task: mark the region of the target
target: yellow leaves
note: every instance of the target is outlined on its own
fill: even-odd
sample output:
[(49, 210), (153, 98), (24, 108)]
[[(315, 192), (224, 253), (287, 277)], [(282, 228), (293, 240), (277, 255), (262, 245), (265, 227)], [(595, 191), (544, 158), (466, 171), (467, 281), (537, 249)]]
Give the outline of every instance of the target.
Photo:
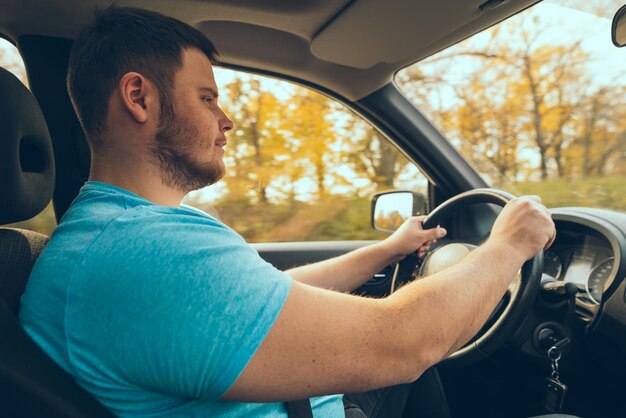
[(244, 183), (246, 189), (253, 191), (259, 201), (266, 201), (269, 193), (276, 193), (275, 198), (285, 189), (307, 177), (314, 177), (318, 194), (323, 194), (326, 183), (327, 172), (326, 163), (334, 156), (330, 148), (337, 140), (331, 114), (337, 113), (332, 108), (330, 100), (310, 90), (298, 87), (282, 88), (289, 94), (281, 95), (263, 85), (260, 78), (241, 74), (224, 88), (227, 100), (223, 104), (225, 112), (233, 117), (236, 125), (235, 137), (229, 138), (237, 143), (227, 148), (227, 156), (237, 164), (238, 179), (224, 178), (229, 191), (233, 191)]
[[(625, 145), (616, 139), (619, 135), (608, 132), (601, 134), (601, 124), (609, 124), (614, 132), (626, 132), (626, 115), (608, 114), (606, 110), (599, 119), (593, 116), (588, 102), (592, 96), (602, 97), (604, 109), (617, 109), (624, 100), (626, 87), (622, 86), (621, 100), (608, 99), (609, 92), (601, 90), (589, 80), (588, 65), (591, 58), (576, 39), (557, 39), (541, 19), (521, 18), (511, 33), (495, 28), (490, 30), (487, 43), (467, 42), (450, 51), (443, 52), (428, 59), (428, 63), (413, 66), (397, 80), (411, 98), (420, 98), (416, 101), (438, 125), (467, 159), (492, 179), (511, 177), (517, 179), (535, 175), (538, 171), (541, 177), (560, 176), (594, 171), (615, 170), (618, 165), (613, 163), (619, 153), (618, 148)], [(418, 87), (418, 80), (405, 80), (412, 74), (419, 74), (420, 81), (441, 73), (439, 86), (427, 92)], [(613, 154), (611, 158), (600, 158), (606, 151)], [(447, 97), (450, 90), (454, 91), (454, 98)], [(438, 102), (432, 99), (438, 96), (445, 97)], [(488, 167), (484, 161), (488, 161), (494, 166)], [(433, 109), (434, 102), (440, 105)]]

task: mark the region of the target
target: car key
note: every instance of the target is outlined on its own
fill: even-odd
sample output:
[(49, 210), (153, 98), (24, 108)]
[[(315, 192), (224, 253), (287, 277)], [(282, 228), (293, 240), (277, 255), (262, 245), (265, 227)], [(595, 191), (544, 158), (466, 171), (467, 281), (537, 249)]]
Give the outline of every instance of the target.
[(568, 389), (566, 385), (559, 380), (558, 363), (561, 357), (561, 351), (556, 346), (552, 346), (548, 351), (548, 358), (550, 359), (552, 371), (550, 376), (545, 379), (544, 384), (544, 393), (542, 405), (546, 412), (557, 413), (562, 410), (564, 402)]

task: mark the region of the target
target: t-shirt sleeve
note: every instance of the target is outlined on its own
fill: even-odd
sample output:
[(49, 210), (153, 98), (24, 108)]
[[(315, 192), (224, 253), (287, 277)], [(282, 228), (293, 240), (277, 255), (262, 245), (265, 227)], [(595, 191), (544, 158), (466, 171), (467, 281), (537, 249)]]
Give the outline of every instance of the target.
[(253, 356), (274, 323), (290, 290), (292, 279), (261, 259), (257, 252), (233, 231), (211, 218), (190, 214), (177, 216), (156, 215), (149, 220), (130, 217), (117, 219), (108, 226), (82, 260), (68, 295), (68, 310), (76, 309), (75, 315), (68, 311), (68, 317), (76, 319), (66, 326), (73, 359), (87, 369), (100, 367), (123, 382), (170, 395), (191, 398), (217, 399), (232, 385)]

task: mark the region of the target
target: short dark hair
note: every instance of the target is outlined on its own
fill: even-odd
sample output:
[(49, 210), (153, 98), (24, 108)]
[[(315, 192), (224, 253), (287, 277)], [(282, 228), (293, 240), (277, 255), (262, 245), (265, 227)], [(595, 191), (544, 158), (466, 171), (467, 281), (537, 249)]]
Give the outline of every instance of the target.
[(101, 145), (109, 100), (121, 77), (128, 72), (135, 71), (141, 74), (154, 83), (158, 90), (162, 113), (173, 109), (171, 97), (175, 73), (182, 68), (183, 50), (194, 47), (202, 51), (212, 63), (216, 63), (217, 51), (211, 42), (198, 30), (183, 22), (155, 12), (134, 8), (120, 8), (113, 6), (96, 13), (95, 23), (84, 28), (75, 41), (70, 55), (67, 78), (67, 88), (79, 120), (91, 146)]

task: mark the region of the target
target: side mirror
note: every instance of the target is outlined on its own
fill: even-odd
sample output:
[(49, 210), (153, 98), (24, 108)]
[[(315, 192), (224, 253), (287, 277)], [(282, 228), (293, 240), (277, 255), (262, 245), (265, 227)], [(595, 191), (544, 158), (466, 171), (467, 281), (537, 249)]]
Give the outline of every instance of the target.
[(611, 33), (613, 44), (618, 47), (622, 47), (626, 45), (626, 4), (618, 10), (614, 16), (611, 29)]
[(392, 191), (375, 194), (372, 200), (371, 215), (371, 225), (376, 230), (386, 232), (393, 232), (407, 219), (411, 216), (425, 214), (427, 210), (426, 198), (423, 194), (410, 191)]

